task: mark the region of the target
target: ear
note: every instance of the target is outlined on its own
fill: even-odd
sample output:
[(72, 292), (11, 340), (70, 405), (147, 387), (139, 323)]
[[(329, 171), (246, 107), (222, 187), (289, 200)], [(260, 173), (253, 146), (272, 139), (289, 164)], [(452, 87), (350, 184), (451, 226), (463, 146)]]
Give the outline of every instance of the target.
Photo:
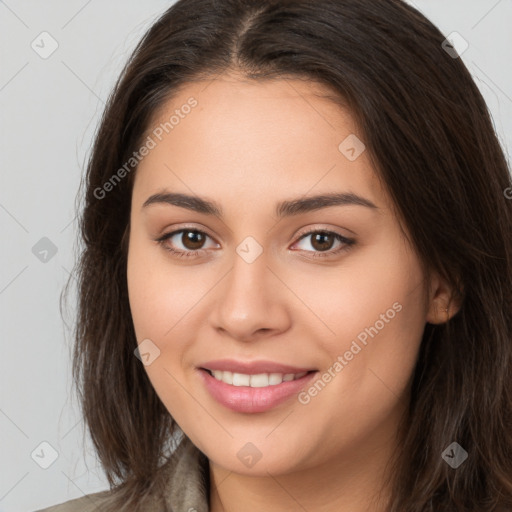
[(429, 295), (429, 301), (427, 307), (427, 311), (426, 322), (433, 324), (442, 324), (449, 320), (460, 310), (462, 301), (462, 290), (453, 287), (445, 280), (436, 273), (431, 276)]

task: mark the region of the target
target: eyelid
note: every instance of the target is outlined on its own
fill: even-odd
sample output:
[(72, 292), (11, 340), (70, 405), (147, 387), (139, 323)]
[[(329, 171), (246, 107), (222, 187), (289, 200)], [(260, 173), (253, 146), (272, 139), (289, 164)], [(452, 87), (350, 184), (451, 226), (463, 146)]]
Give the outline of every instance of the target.
[[(350, 238), (335, 230), (338, 228), (333, 228), (325, 226), (313, 226), (315, 227), (305, 228), (293, 237), (299, 239), (309, 234), (319, 232), (326, 232), (335, 234), (340, 236), (348, 241)], [(156, 238), (164, 237), (168, 237), (177, 233), (185, 230), (196, 231), (205, 234), (214, 240), (216, 238), (204, 227), (198, 227), (194, 225), (179, 225), (171, 231), (167, 232), (163, 231), (161, 235)], [(355, 232), (352, 231), (345, 228), (348, 232), (349, 231), (355, 235)]]
[(297, 235), (298, 239), (293, 245), (296, 245), (306, 238), (310, 235), (320, 233), (327, 234), (334, 237), (337, 241), (341, 243), (341, 246), (336, 249), (331, 249), (324, 251), (298, 250), (312, 254), (306, 258), (327, 258), (336, 256), (351, 248), (356, 243), (355, 239), (346, 237), (337, 231), (333, 229), (314, 227), (306, 230), (299, 235)]
[(212, 235), (207, 228), (203, 227), (204, 226), (199, 227), (196, 225), (189, 225), (185, 224), (185, 225), (172, 226), (172, 230), (167, 231), (165, 227), (161, 232), (161, 234), (156, 236), (155, 239), (164, 238), (162, 237), (168, 238), (180, 232), (185, 231), (194, 231), (206, 235), (211, 239), (215, 240), (215, 236)]
[[(213, 241), (215, 244), (220, 245), (210, 233), (206, 229), (193, 226), (180, 226), (170, 231), (164, 232), (154, 240), (165, 246), (166, 241), (181, 233), (182, 234), (185, 232), (195, 232), (204, 235)], [(179, 249), (175, 250), (176, 253), (180, 252), (185, 253), (185, 252), (194, 253), (198, 254), (204, 252), (208, 252), (209, 248), (208, 249), (200, 248), (201, 249), (189, 250)], [(170, 248), (166, 248), (171, 252), (173, 252)]]
[[(335, 234), (347, 240), (350, 240), (349, 236), (344, 235), (337, 230), (341, 228), (335, 228), (331, 227), (325, 226), (317, 226), (305, 228), (296, 235), (294, 236), (301, 238), (307, 235), (312, 233), (323, 232)], [(349, 231), (355, 235), (353, 231), (346, 229)]]
[[(315, 226), (306, 229), (295, 236), (296, 240), (293, 245), (300, 243), (305, 238), (309, 235), (320, 233), (325, 233), (333, 236), (343, 245), (337, 249), (331, 249), (324, 251), (298, 250), (298, 252), (303, 252), (312, 254), (307, 258), (324, 258), (333, 257), (349, 249), (356, 243), (355, 239), (346, 237), (334, 229), (323, 227)], [(216, 243), (215, 239), (205, 228), (188, 225), (178, 226), (171, 231), (162, 234), (155, 239), (165, 250), (178, 256), (192, 258), (197, 257), (210, 250), (202, 248), (190, 250), (176, 249), (170, 247), (166, 245), (166, 241), (181, 233), (188, 231), (195, 232), (205, 235)]]

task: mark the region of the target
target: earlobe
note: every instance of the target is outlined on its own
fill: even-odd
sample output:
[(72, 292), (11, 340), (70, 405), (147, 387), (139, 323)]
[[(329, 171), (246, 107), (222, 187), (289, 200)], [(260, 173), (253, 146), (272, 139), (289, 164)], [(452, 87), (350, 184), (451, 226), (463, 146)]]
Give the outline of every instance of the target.
[(448, 322), (461, 308), (461, 298), (462, 294), (460, 290), (452, 287), (444, 280), (437, 275), (432, 281), (431, 291), (426, 319), (427, 322), (433, 324), (440, 324)]
[(437, 302), (433, 302), (428, 312), (426, 320), (428, 323), (435, 324), (441, 324), (446, 322), (455, 314), (451, 312), (449, 307), (443, 307), (448, 305), (447, 304), (441, 305)]

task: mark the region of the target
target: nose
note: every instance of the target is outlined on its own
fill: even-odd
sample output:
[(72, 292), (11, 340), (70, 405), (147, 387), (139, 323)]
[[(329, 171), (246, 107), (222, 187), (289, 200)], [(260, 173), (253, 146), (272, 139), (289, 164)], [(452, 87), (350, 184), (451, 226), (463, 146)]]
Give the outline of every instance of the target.
[(216, 289), (215, 295), (212, 299), (213, 307), (210, 319), (213, 326), (218, 332), (240, 341), (251, 341), (265, 337), (269, 337), (285, 331), (290, 327), (290, 311), (287, 305), (292, 295), (283, 282), (283, 278), (279, 276), (279, 272), (270, 267), (266, 251), (250, 263), (236, 253), (233, 259), (233, 266)]

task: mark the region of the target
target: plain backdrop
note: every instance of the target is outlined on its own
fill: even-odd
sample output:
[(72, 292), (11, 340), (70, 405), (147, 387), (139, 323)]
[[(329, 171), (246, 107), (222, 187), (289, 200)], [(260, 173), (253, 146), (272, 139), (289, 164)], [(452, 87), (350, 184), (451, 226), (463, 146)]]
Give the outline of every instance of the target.
[[(0, 360), (0, 512), (27, 512), (108, 488), (107, 483), (84, 429), (70, 376), (70, 331), (66, 328), (59, 309), (59, 296), (74, 264), (76, 228), (75, 197), (96, 126), (109, 92), (126, 59), (147, 28), (172, 2), (161, 0), (100, 1), (96, 0), (8, 0), (0, 2), (0, 177), (0, 227), (1, 231), (0, 300), (1, 355)], [(413, 4), (438, 26), (445, 35), (457, 32), (470, 44), (462, 57), (480, 88), (491, 110), (496, 129), (509, 160), (512, 141), (512, 2), (505, 0), (414, 0)], [(73, 324), (75, 292), (72, 288), (67, 322)]]

